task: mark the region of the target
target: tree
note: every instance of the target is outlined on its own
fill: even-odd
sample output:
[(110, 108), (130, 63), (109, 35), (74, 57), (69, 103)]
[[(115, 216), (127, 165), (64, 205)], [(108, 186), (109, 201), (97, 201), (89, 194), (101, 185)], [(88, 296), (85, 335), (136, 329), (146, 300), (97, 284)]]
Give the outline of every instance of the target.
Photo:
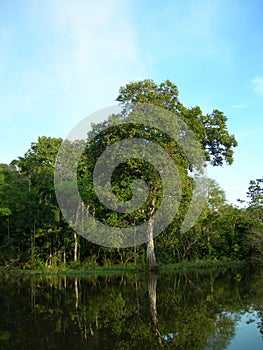
[(26, 238), (29, 225), (28, 211), (30, 204), (30, 197), (28, 194), (28, 182), (11, 166), (2, 163), (0, 166), (0, 239), (0, 248), (3, 252), (0, 252), (4, 261), (11, 258), (19, 261), (24, 252), (27, 252), (28, 247)]
[[(116, 100), (122, 103), (124, 109), (131, 103), (137, 103), (139, 102), (157, 105), (166, 109), (178, 115), (192, 130), (202, 145), (208, 161), (214, 166), (222, 165), (224, 161), (228, 164), (232, 164), (233, 160), (233, 148), (237, 146), (237, 142), (233, 135), (229, 134), (226, 124), (227, 118), (221, 111), (215, 110), (210, 114), (203, 115), (199, 107), (194, 107), (189, 109), (182, 105), (178, 98), (178, 89), (173, 83), (168, 80), (158, 85), (151, 80), (146, 80), (128, 84), (124, 87), (120, 87), (120, 93)], [(154, 261), (154, 250), (153, 239), (149, 238), (147, 245), (147, 252), (148, 262)], [(191, 164), (183, 165), (188, 168), (184, 170), (191, 170)]]
[(246, 245), (248, 250), (248, 254), (252, 261), (259, 263), (262, 263), (263, 259), (263, 178), (261, 179), (251, 180), (249, 184), (247, 195), (248, 199), (248, 206), (246, 210), (248, 214), (249, 218), (249, 231), (246, 236)]
[(249, 207), (257, 207), (262, 208), (263, 206), (263, 178), (261, 179), (251, 180), (249, 184), (247, 195), (248, 199), (249, 197), (249, 203), (248, 201)]
[[(158, 85), (151, 80), (144, 80), (130, 83), (120, 89), (117, 99), (121, 104), (123, 110), (120, 115), (111, 116), (105, 123), (94, 125), (88, 137), (86, 155), (89, 162), (89, 169), (86, 169), (85, 177), (91, 178), (96, 161), (101, 153), (116, 141), (127, 138), (139, 138), (157, 143), (171, 156), (179, 169), (180, 176), (184, 185), (183, 194), (184, 201), (179, 206), (183, 208), (175, 220), (182, 222), (182, 218), (188, 207), (191, 198), (192, 186), (191, 178), (188, 174), (193, 170), (193, 166), (172, 139), (162, 131), (155, 128), (147, 128), (141, 123), (124, 126), (114, 126), (114, 118), (120, 120), (130, 113), (130, 105), (136, 103), (144, 103), (164, 108), (180, 118), (194, 132), (202, 147), (207, 161), (214, 166), (220, 166), (225, 162), (232, 165), (233, 159), (233, 150), (237, 143), (234, 136), (229, 134), (226, 123), (228, 118), (219, 110), (213, 110), (211, 114), (204, 115), (199, 107), (187, 108), (179, 101), (177, 87), (168, 80)], [(146, 181), (151, 192), (148, 202), (148, 208), (144, 207), (131, 216), (119, 215), (114, 214), (115, 224), (123, 223), (130, 225), (141, 220), (150, 219), (147, 231), (147, 265), (154, 270), (157, 266), (154, 247), (153, 230), (154, 223), (152, 219), (153, 215), (158, 209), (162, 192), (160, 175), (150, 165), (132, 160), (122, 164), (117, 168), (112, 177), (112, 186), (116, 195), (125, 201), (131, 195), (130, 188), (131, 183), (136, 177)], [(99, 204), (93, 190), (90, 190), (90, 203), (96, 215), (104, 220), (113, 221), (113, 214)], [(105, 124), (110, 127), (105, 131)]]
[(224, 162), (231, 165), (233, 161), (233, 149), (238, 145), (234, 135), (229, 134), (226, 123), (228, 118), (221, 111), (214, 109), (212, 113), (203, 115), (200, 107), (196, 106), (191, 108), (187, 108), (179, 101), (178, 94), (178, 87), (168, 80), (158, 85), (151, 80), (146, 80), (130, 83), (125, 86), (120, 88), (119, 94), (117, 100), (122, 104), (124, 109), (128, 107), (132, 103), (146, 103), (159, 106), (177, 114), (191, 129), (202, 144), (208, 160), (213, 166), (223, 165)]
[[(28, 194), (31, 198), (31, 205), (28, 212), (30, 223), (31, 259), (34, 262), (36, 254), (47, 261), (46, 263), (52, 265), (55, 260), (63, 260), (60, 256), (65, 255), (65, 234), (67, 227), (61, 217), (59, 208), (57, 204), (54, 188), (54, 173), (55, 159), (62, 140), (63, 139), (42, 136), (38, 138), (37, 142), (33, 142), (31, 146), (24, 156), (13, 162), (13, 165), (17, 167), (20, 176), (24, 178), (28, 185), (27, 190)], [(36, 241), (38, 241), (38, 247), (36, 247)]]

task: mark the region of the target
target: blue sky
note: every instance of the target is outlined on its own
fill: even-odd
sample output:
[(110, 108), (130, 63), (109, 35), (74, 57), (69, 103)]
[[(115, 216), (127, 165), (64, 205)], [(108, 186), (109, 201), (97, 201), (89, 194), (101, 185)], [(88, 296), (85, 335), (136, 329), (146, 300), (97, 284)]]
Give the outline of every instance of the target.
[(99, 0), (95, 1), (41, 0), (0, 0), (0, 111), (1, 115), (0, 162), (8, 163), (13, 159), (23, 155), (38, 136), (65, 137), (68, 132), (80, 119), (97, 110), (114, 104), (119, 87), (129, 82), (149, 78), (154, 79), (157, 83), (169, 79), (178, 86), (181, 101), (188, 107), (199, 105), (205, 113), (211, 112), (213, 108), (222, 110), (228, 118), (228, 128), (237, 138), (239, 145), (235, 152), (234, 165), (210, 169), (208, 174), (216, 180), (226, 192), (228, 200), (234, 203), (237, 198), (244, 198), (250, 179), (263, 177), (263, 0), (162, 0)]

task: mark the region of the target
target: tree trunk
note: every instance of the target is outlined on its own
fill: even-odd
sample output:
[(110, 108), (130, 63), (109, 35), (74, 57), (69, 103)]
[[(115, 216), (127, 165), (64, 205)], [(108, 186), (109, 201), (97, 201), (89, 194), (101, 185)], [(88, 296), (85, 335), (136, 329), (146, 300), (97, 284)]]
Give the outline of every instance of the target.
[[(75, 263), (78, 259), (78, 236), (75, 230), (74, 233), (74, 261)], [(76, 215), (75, 224), (77, 225), (78, 220), (80, 211), (81, 211), (81, 201), (79, 201), (78, 204)]]
[(36, 219), (34, 214), (33, 230), (32, 228), (31, 231), (31, 262), (34, 262), (35, 260), (35, 241), (36, 225)]
[(78, 237), (76, 232), (74, 230), (74, 261), (75, 263), (78, 259)]
[(155, 254), (154, 247), (154, 240), (153, 236), (154, 224), (154, 220), (153, 215), (155, 207), (155, 199), (153, 199), (151, 203), (151, 207), (150, 212), (151, 215), (148, 223), (147, 234), (147, 250), (146, 254), (147, 262), (148, 269), (151, 271), (155, 271), (158, 270), (158, 266)]
[(63, 251), (63, 263), (66, 264), (66, 253), (65, 244), (64, 242)]

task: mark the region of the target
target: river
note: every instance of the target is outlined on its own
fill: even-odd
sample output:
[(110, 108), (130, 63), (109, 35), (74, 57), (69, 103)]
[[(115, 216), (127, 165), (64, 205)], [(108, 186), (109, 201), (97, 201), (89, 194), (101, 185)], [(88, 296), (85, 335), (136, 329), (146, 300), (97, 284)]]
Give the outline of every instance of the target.
[(66, 350), (83, 349), (177, 349), (190, 350), (223, 349), (232, 350), (263, 349), (263, 273), (242, 268), (228, 269), (198, 270), (190, 272), (174, 272), (154, 274), (139, 274), (80, 276), (5, 275), (0, 276), (0, 350), (58, 349)]

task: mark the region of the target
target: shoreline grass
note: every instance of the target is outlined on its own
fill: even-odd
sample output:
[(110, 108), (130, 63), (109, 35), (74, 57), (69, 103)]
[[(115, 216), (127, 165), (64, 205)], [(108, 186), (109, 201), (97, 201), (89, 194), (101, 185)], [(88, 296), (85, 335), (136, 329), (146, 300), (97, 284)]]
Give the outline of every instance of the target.
[(247, 266), (248, 264), (247, 262), (241, 261), (200, 261), (196, 262), (184, 262), (171, 264), (161, 265), (159, 270), (163, 272), (178, 271), (196, 270), (201, 269), (211, 269), (228, 268), (242, 266)]
[[(104, 267), (87, 267), (84, 265), (79, 264), (78, 266), (74, 267), (69, 266), (57, 267), (50, 267), (30, 269), (12, 268), (4, 268), (0, 267), (0, 274), (8, 274), (43, 275), (78, 275), (82, 276), (95, 275), (104, 275), (108, 274), (112, 275), (116, 274), (137, 273), (144, 273), (148, 271), (146, 266), (138, 265), (131, 265), (125, 266), (121, 265)], [(200, 261), (196, 262), (185, 262), (170, 264), (166, 264), (159, 265), (159, 273), (178, 272), (213, 269), (228, 268), (239, 267), (249, 265), (245, 262), (239, 261)]]

